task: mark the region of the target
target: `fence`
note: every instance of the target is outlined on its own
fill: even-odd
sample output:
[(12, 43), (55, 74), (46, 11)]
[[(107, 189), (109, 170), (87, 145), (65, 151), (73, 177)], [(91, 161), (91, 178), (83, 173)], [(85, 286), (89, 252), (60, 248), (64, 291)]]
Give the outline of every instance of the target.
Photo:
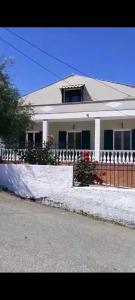
[[(107, 159), (108, 155), (106, 151), (101, 150), (101, 154), (102, 160), (97, 164), (96, 173), (99, 177), (101, 173), (106, 173), (106, 175), (102, 177), (104, 185), (109, 186), (124, 187), (135, 188), (135, 167), (134, 158), (135, 152), (132, 151), (131, 155), (126, 156), (126, 159), (122, 159), (116, 160), (116, 154), (112, 154), (114, 159)], [(73, 164), (73, 170), (74, 176), (76, 171), (76, 164), (81, 154), (85, 150), (75, 149), (59, 149), (57, 143), (52, 146), (54, 147), (49, 150), (52, 154), (56, 161), (55, 163), (60, 162), (63, 164)], [(10, 148), (6, 149), (0, 146), (0, 162), (24, 163), (25, 159), (23, 158), (28, 150), (33, 148), (27, 147), (29, 146), (25, 144), (21, 149), (16, 146), (11, 146)], [(45, 143), (34, 148), (42, 151), (47, 145)], [(93, 160), (95, 156), (95, 151), (89, 150), (89, 154)], [(77, 181), (76, 183), (73, 175), (73, 184), (77, 186)], [(117, 157), (119, 157), (118, 155), (117, 153)]]
[[(95, 172), (96, 170), (96, 174), (103, 180), (103, 185), (106, 186), (120, 187), (131, 188), (135, 188), (135, 164), (131, 164), (125, 163), (121, 164), (109, 163), (98, 163)], [(78, 184), (75, 180), (76, 168), (76, 163), (74, 163), (73, 168), (73, 184), (74, 186), (78, 186)], [(104, 177), (100, 174), (105, 173)]]

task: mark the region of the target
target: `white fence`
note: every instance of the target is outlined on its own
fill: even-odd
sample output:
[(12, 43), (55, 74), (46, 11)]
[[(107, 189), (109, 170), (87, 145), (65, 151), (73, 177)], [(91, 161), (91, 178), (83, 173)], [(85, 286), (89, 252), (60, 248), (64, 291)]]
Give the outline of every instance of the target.
[(19, 161), (21, 156), (24, 155), (27, 150), (25, 149), (13, 150), (15, 149), (8, 149), (0, 148), (0, 156), (1, 160), (8, 161)]
[(100, 150), (100, 159), (99, 157), (100, 162), (107, 163), (121, 163), (119, 164), (126, 163), (135, 163), (135, 151), (129, 150), (112, 150), (114, 151), (108, 150)]
[[(119, 164), (126, 163), (135, 163), (135, 150), (100, 150), (99, 155), (99, 161), (103, 163), (121, 163)], [(95, 158), (95, 150), (89, 150), (75, 149), (77, 150), (71, 149), (53, 149), (53, 154), (58, 158), (60, 162), (66, 163), (70, 162), (77, 161), (82, 153), (85, 151), (89, 152), (89, 157), (91, 157), (93, 161)], [(19, 161), (21, 156), (24, 155), (27, 150), (25, 149), (21, 149), (17, 150), (0, 148), (0, 156), (1, 160), (8, 161)]]
[(95, 151), (93, 150), (84, 150), (78, 149), (76, 150), (72, 149), (68, 150), (64, 149), (55, 149), (57, 150), (53, 150), (54, 155), (56, 155), (61, 162), (70, 162), (77, 161), (82, 153), (85, 151), (89, 152), (89, 157), (91, 157), (94, 161), (95, 157)]

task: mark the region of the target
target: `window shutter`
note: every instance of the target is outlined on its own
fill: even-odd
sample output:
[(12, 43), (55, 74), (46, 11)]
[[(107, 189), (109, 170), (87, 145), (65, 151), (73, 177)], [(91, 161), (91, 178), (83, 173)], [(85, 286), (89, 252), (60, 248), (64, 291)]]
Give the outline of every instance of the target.
[(87, 131), (82, 131), (82, 149), (90, 149), (90, 131), (86, 130)]
[(35, 145), (38, 146), (42, 147), (42, 131), (41, 131), (37, 133), (35, 133)]
[(113, 130), (104, 130), (104, 150), (113, 150)]
[(133, 129), (132, 132), (132, 150), (135, 150), (135, 129)]
[(66, 149), (66, 131), (59, 131), (59, 149)]

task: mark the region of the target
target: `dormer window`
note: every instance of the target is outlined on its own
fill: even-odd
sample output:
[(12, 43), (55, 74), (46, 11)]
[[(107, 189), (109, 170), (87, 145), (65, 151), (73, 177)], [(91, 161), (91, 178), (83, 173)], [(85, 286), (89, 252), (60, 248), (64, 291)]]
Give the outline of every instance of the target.
[(68, 87), (62, 88), (62, 102), (65, 103), (77, 103), (82, 101), (83, 99), (83, 87), (82, 85), (80, 86)]

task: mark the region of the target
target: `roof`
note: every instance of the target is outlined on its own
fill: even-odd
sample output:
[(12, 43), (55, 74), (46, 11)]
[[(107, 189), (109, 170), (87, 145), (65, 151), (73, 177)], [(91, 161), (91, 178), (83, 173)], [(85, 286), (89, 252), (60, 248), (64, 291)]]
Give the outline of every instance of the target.
[(103, 80), (100, 80), (89, 77), (77, 75), (70, 75), (69, 77), (65, 78), (36, 91), (32, 92), (22, 98), (25, 100), (25, 103), (30, 103), (33, 105), (38, 105), (61, 104), (61, 89), (63, 88), (76, 87), (80, 86), (85, 85), (84, 93), (84, 99), (86, 102), (93, 101), (100, 101), (115, 100), (130, 99), (135, 98), (135, 87), (124, 84), (111, 82)]

